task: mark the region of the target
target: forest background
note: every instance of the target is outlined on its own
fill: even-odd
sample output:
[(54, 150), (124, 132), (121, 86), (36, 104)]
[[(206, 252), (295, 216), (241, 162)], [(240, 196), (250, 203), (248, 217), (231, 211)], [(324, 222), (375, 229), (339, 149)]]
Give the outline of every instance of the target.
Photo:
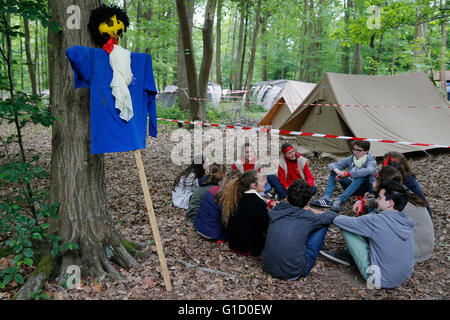
[[(39, 280), (40, 284), (29, 289), (24, 296), (38, 298), (42, 295), (42, 285), (53, 269), (54, 258), (64, 254), (60, 270), (63, 277), (67, 265), (78, 263), (96, 277), (116, 269), (109, 261), (112, 257), (122, 267), (136, 266), (137, 262), (128, 253), (131, 246), (109, 224), (104, 179), (104, 157), (88, 154), (88, 95), (81, 89), (74, 92), (72, 79), (64, 76), (70, 74), (62, 45), (92, 45), (80, 31), (72, 38), (67, 31), (76, 24), (78, 11), (71, 4), (82, 7), (84, 15), (101, 1), (32, 0), (0, 0), (0, 124), (8, 128), (0, 136), (2, 151), (0, 155), (0, 258), (7, 263), (0, 270), (0, 289), (10, 288), (13, 283), (21, 285), (44, 269), (47, 277)], [(211, 0), (203, 1), (123, 0), (104, 2), (118, 5), (126, 10), (130, 18), (130, 28), (119, 43), (131, 51), (150, 53), (153, 59), (154, 74), (158, 92), (172, 84), (188, 89), (189, 97), (205, 97), (207, 81), (219, 83), (223, 89), (248, 90), (258, 81), (282, 79), (316, 82), (327, 72), (379, 75), (403, 73), (420, 70), (432, 76), (432, 71), (442, 71), (450, 68), (447, 51), (450, 42), (447, 36), (450, 2), (445, 0), (396, 1), (328, 0)], [(26, 148), (31, 136), (24, 137), (22, 131), (29, 122), (52, 128), (51, 162), (47, 153), (43, 158), (38, 147)], [(197, 99), (188, 99), (183, 90), (179, 90), (179, 106), (190, 119), (206, 119), (206, 106)], [(58, 102), (49, 109), (49, 88), (53, 86), (53, 99)], [(102, 218), (95, 221), (96, 227), (89, 218), (91, 212), (99, 213)], [(72, 197), (73, 193), (84, 191), (87, 185), (91, 192), (80, 197)], [(76, 258), (65, 252), (79, 249)], [(73, 220), (80, 224), (76, 228), (67, 227)], [(43, 269), (38, 266), (47, 261), (52, 261)], [(59, 25), (53, 22), (52, 17), (59, 17)], [(52, 182), (48, 182), (50, 164)], [(98, 265), (89, 265), (97, 257)], [(48, 131), (45, 139), (51, 140)], [(102, 233), (91, 232), (96, 228)]]

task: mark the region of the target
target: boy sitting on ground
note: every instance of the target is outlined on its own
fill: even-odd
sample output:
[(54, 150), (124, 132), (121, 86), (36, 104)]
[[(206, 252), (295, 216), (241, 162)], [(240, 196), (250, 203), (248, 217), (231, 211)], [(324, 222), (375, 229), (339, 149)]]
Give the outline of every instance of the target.
[(313, 211), (305, 206), (311, 198), (311, 186), (304, 180), (300, 179), (293, 182), (289, 187), (287, 191), (287, 201), (282, 201), (269, 212), (269, 218), (270, 220), (264, 249), (261, 257), (265, 267), (273, 277), (288, 280), (295, 280), (301, 277), (306, 277), (314, 265), (325, 238), (329, 225), (337, 215), (331, 211), (323, 213), (317, 210)]
[[(331, 208), (334, 212), (339, 212), (341, 205), (347, 202), (352, 195), (358, 195), (363, 196), (366, 192), (371, 191), (372, 185), (375, 179), (376, 167), (376, 160), (369, 152), (371, 142), (358, 140), (353, 143), (353, 155), (346, 158), (338, 162), (332, 163), (328, 166), (330, 174), (324, 196), (317, 200), (311, 202), (311, 205), (315, 206)], [(345, 191), (333, 202), (332, 197), (338, 180)]]

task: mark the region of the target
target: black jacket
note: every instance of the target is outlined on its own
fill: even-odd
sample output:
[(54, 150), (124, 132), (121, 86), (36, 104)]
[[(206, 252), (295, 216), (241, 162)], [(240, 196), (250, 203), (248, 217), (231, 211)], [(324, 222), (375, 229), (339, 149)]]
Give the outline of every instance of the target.
[(245, 252), (250, 251), (252, 256), (258, 256), (260, 255), (265, 243), (265, 233), (266, 233), (269, 221), (267, 207), (265, 202), (255, 194), (244, 194), (239, 202), (237, 210), (230, 217), (227, 227), (227, 237), (230, 249)]

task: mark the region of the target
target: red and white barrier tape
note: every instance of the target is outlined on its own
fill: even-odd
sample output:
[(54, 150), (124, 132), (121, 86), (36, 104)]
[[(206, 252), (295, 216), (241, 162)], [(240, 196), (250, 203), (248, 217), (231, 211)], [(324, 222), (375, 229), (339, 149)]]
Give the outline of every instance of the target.
[(190, 124), (194, 125), (198, 124), (203, 126), (207, 126), (233, 129), (252, 130), (263, 132), (280, 134), (284, 135), (305, 136), (313, 137), (328, 138), (348, 140), (358, 140), (374, 142), (389, 143), (393, 143), (406, 145), (419, 146), (433, 147), (438, 148), (450, 148), (450, 146), (444, 145), (430, 144), (410, 142), (398, 141), (382, 139), (369, 138), (365, 138), (345, 136), (325, 134), (311, 133), (297, 131), (293, 131), (273, 129), (252, 127), (245, 127), (230, 125), (226, 125), (206, 123), (198, 121), (191, 121), (177, 120), (161, 118), (157, 118), (157, 120), (162, 121), (173, 122), (185, 124)]

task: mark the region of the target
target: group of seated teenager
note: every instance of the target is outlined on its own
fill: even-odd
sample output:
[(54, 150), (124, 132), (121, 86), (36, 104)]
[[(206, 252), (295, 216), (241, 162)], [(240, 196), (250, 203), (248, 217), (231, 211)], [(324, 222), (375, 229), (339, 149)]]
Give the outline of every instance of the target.
[[(434, 243), (434, 232), (431, 211), (424, 195), (406, 159), (401, 153), (391, 152), (385, 155), (381, 166), (377, 168), (376, 159), (369, 153), (370, 141), (354, 141), (352, 155), (329, 165), (329, 178), (322, 197), (310, 202), (317, 189), (307, 161), (289, 142), (282, 145), (277, 175), (264, 176), (261, 172), (262, 165), (255, 156), (252, 146), (247, 143), (243, 146), (242, 155), (227, 174), (225, 166), (214, 163), (208, 165), (203, 158), (199, 159), (176, 178), (173, 189), (173, 204), (186, 210), (186, 217), (201, 237), (218, 242), (227, 242), (230, 250), (239, 255), (250, 256), (260, 256), (266, 271), (276, 278), (291, 281), (308, 276), (319, 255), (331, 261), (348, 266), (354, 265), (366, 281), (374, 281), (376, 288), (393, 288), (399, 286), (411, 276), (415, 263), (428, 260), (432, 254)], [(346, 247), (335, 251), (321, 250), (330, 224), (340, 228)], [(357, 199), (346, 216), (338, 213), (350, 199)], [(344, 190), (337, 198), (332, 199), (338, 181)], [(268, 192), (273, 188), (277, 196), (273, 200)], [(329, 209), (326, 211), (312, 208), (308, 205)]]

